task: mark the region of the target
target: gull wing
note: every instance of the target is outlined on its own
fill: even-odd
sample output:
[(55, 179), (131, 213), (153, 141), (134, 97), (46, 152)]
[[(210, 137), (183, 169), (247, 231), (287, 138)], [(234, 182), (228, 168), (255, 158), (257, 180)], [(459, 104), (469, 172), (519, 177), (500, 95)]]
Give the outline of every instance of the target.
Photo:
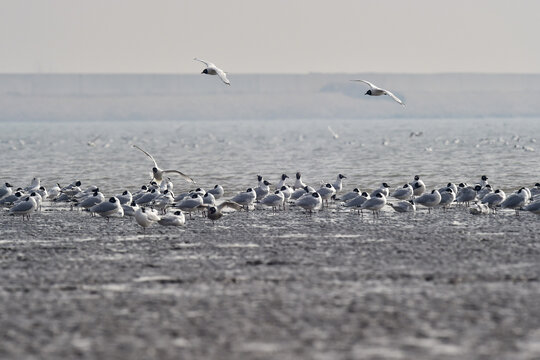
[(220, 78), (225, 84), (230, 85), (230, 81), (227, 78), (226, 73), (222, 70), (218, 68), (215, 68), (215, 69), (217, 73)]
[(394, 100), (403, 106), (405, 106), (405, 104), (397, 97), (391, 92), (387, 90), (385, 90), (386, 94), (392, 98)]
[(194, 58), (195, 61), (198, 61), (205, 64), (208, 67), (215, 67), (215, 65), (214, 64), (198, 58)]
[(368, 81), (360, 79), (356, 79), (354, 80), (350, 80), (353, 81), (362, 82), (368, 85), (372, 89), (381, 89), (379, 88), (373, 84)]
[(146, 211), (147, 217), (149, 220), (153, 221), (157, 221), (161, 220), (161, 217), (157, 214), (154, 212), (150, 210), (151, 211)]
[(163, 173), (176, 173), (180, 175), (182, 177), (187, 181), (192, 183), (196, 183), (192, 178), (177, 170), (163, 170)]
[(329, 131), (332, 135), (334, 139), (338, 139), (339, 137), (339, 136), (329, 125), (328, 128)]
[(149, 157), (154, 163), (154, 165), (157, 169), (158, 168), (157, 164), (152, 155), (151, 155), (147, 152), (141, 148), (136, 145), (131, 145), (135, 148), (139, 150)]
[(235, 210), (241, 210), (242, 208), (242, 206), (237, 203), (233, 201), (226, 201), (221, 204), (217, 206), (217, 207), (220, 212), (223, 208), (228, 207), (229, 207)]

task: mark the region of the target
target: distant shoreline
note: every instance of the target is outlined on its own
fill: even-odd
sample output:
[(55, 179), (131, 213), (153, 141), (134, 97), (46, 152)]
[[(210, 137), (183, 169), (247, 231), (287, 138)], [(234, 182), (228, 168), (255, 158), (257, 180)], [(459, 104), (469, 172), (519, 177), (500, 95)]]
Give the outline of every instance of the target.
[[(0, 74), (0, 121), (36, 121), (44, 119), (59, 121), (120, 121), (170, 119), (176, 120), (205, 119), (221, 120), (230, 119), (258, 120), (291, 118), (305, 119), (442, 118), (533, 117), (540, 116), (540, 74), (373, 74), (288, 74), (262, 75), (230, 74), (231, 86), (224, 86), (213, 77), (196, 74), (181, 75), (165, 74)], [(365, 96), (365, 85), (348, 81), (354, 78), (369, 79), (391, 90), (408, 104), (403, 108), (386, 97), (376, 98)]]

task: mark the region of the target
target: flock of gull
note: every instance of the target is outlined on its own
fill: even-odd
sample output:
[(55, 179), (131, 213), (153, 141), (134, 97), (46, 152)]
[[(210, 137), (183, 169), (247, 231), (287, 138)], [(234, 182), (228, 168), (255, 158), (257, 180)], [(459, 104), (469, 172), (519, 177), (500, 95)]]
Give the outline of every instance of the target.
[[(471, 185), (464, 183), (457, 185), (449, 183), (445, 187), (429, 190), (418, 175), (410, 182), (391, 190), (387, 183), (382, 183), (380, 187), (369, 193), (356, 188), (349, 192), (343, 192), (344, 175), (339, 174), (333, 183), (321, 182), (320, 186), (313, 187), (304, 183), (300, 172), (296, 173), (296, 178), (292, 184), (287, 183), (289, 177), (284, 173), (275, 185), (259, 175), (257, 185), (235, 195), (229, 199), (223, 199), (224, 189), (220, 184), (207, 191), (200, 187), (180, 194), (173, 193), (173, 184), (167, 174), (176, 174), (189, 183), (196, 183), (191, 177), (177, 170), (161, 169), (151, 154), (136, 145), (132, 145), (153, 161), (152, 180), (133, 193), (128, 190), (107, 198), (95, 184), (82, 190), (80, 180), (63, 187), (58, 184), (47, 190), (36, 177), (28, 187), (14, 189), (7, 181), (0, 188), (0, 206), (9, 208), (8, 214), (21, 216), (24, 222), (35, 211), (39, 211), (44, 201), (59, 204), (68, 204), (73, 209), (82, 209), (93, 215), (99, 215), (107, 219), (114, 217), (133, 216), (138, 224), (144, 228), (156, 223), (166, 226), (183, 226), (186, 221), (186, 213), (192, 218), (192, 212), (200, 212), (213, 222), (221, 218), (225, 209), (234, 211), (256, 209), (263, 207), (270, 208), (274, 211), (286, 210), (291, 206), (301, 208), (308, 213), (331, 207), (347, 209), (362, 214), (364, 210), (373, 212), (374, 218), (379, 217), (380, 210), (388, 205), (399, 213), (415, 212), (418, 206), (431, 210), (439, 208), (445, 211), (452, 206), (463, 205), (473, 214), (493, 214), (499, 209), (514, 209), (517, 216), (521, 210), (540, 215), (540, 183), (536, 183), (531, 189), (523, 187), (508, 195), (501, 189), (494, 189), (488, 182), (487, 176), (483, 176), (478, 183)], [(401, 105), (406, 105), (390, 91), (380, 88), (366, 80), (350, 80), (364, 83), (370, 87), (364, 95), (377, 96), (386, 95)], [(225, 72), (210, 62), (194, 58), (206, 66), (202, 74), (216, 75), (227, 85), (231, 85)], [(330, 127), (330, 131), (337, 137)]]
[(363, 210), (372, 212), (374, 218), (379, 217), (380, 210), (387, 206), (399, 213), (415, 212), (418, 206), (427, 209), (428, 213), (435, 209), (446, 211), (449, 207), (464, 206), (472, 215), (494, 213), (499, 209), (513, 209), (518, 216), (519, 211), (528, 211), (540, 216), (540, 183), (536, 183), (531, 189), (522, 187), (507, 196), (502, 189), (495, 189), (484, 175), (475, 185), (448, 183), (445, 187), (429, 190), (417, 174), (412, 181), (392, 190), (386, 182), (370, 193), (357, 188), (345, 193), (343, 183), (346, 176), (339, 173), (333, 183), (322, 182), (315, 188), (303, 182), (301, 172), (296, 173), (294, 182), (284, 173), (275, 185), (257, 174), (258, 186), (250, 187), (228, 199), (223, 198), (225, 191), (221, 185), (215, 185), (210, 191), (199, 187), (176, 195), (172, 181), (166, 174), (176, 174), (189, 183), (196, 184), (192, 178), (177, 170), (166, 170), (159, 168), (153, 156), (138, 146), (132, 146), (151, 159), (153, 163), (151, 181), (133, 193), (128, 190), (107, 198), (95, 184), (83, 190), (81, 180), (62, 187), (59, 183), (46, 190), (38, 177), (34, 178), (29, 186), (16, 188), (6, 181), (0, 189), (0, 206), (8, 208), (7, 214), (29, 220), (32, 213), (40, 210), (45, 200), (55, 204), (67, 204), (72, 209), (84, 210), (92, 216), (98, 215), (107, 219), (114, 217), (132, 216), (139, 225), (145, 228), (155, 223), (166, 226), (185, 226), (187, 213), (191, 219), (194, 212), (200, 212), (213, 222), (221, 218), (225, 210), (233, 211), (269, 208), (274, 212), (292, 207), (300, 208), (308, 214), (329, 208), (346, 209), (363, 214)]

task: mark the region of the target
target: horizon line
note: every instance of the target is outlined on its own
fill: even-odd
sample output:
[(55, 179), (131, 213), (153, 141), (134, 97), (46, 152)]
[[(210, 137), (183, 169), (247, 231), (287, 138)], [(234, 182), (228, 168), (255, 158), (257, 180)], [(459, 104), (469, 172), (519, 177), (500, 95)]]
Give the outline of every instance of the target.
[[(382, 75), (411, 75), (415, 76), (450, 75), (514, 75), (540, 75), (540, 72), (536, 73), (532, 72), (453, 72), (386, 72), (373, 71), (375, 72), (326, 72), (282, 73), (278, 72), (264, 73), (238, 73), (228, 72), (228, 74), (239, 76), (251, 76), (255, 75), (274, 76), (281, 76), (288, 75), (292, 76), (327, 75), (354, 75), (359, 74)], [(0, 72), (0, 76), (19, 76), (23, 75), (28, 76), (45, 75), (88, 76), (97, 75), (101, 76), (120, 75), (130, 76), (134, 75), (163, 76), (184, 76), (188, 75), (199, 76), (201, 73), (193, 73), (145, 72)]]

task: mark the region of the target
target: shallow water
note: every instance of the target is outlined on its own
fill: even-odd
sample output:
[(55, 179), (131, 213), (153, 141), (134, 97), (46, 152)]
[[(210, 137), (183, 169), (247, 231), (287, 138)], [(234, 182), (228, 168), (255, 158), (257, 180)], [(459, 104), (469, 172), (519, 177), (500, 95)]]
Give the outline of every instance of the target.
[[(413, 175), (420, 174), (428, 187), (438, 188), (450, 181), (474, 183), (485, 173), (493, 185), (507, 191), (523, 186), (530, 186), (539, 181), (540, 158), (537, 154), (536, 136), (540, 133), (540, 120), (532, 119), (417, 119), (401, 119), (364, 121), (346, 120), (323, 121), (319, 120), (227, 121), (178, 121), (85, 123), (41, 122), (1, 123), (0, 151), (3, 157), (1, 179), (19, 185), (29, 184), (33, 176), (40, 176), (47, 187), (59, 182), (63, 185), (78, 179), (83, 181), (83, 186), (93, 184), (108, 192), (137, 189), (148, 180), (152, 165), (152, 161), (130, 145), (137, 144), (152, 154), (160, 167), (177, 169), (190, 175), (204, 188), (222, 183), (228, 195), (257, 184), (255, 175), (259, 174), (276, 183), (282, 172), (294, 178), (295, 171), (302, 171), (305, 183), (317, 185), (320, 181), (333, 181), (338, 173), (346, 174), (345, 190), (359, 186), (362, 190), (377, 188), (383, 180), (394, 188), (412, 180)], [(172, 173), (177, 192), (191, 187)], [(335, 140), (327, 128), (329, 124), (338, 135)], [(422, 132), (421, 136), (410, 136), (411, 132)]]

